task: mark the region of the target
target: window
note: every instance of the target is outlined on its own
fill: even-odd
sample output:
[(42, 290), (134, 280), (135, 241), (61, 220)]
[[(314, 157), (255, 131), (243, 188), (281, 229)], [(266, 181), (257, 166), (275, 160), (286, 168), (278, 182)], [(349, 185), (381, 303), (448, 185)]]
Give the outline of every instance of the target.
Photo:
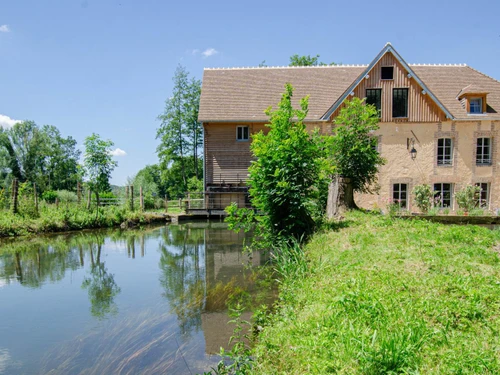
[(453, 149), (453, 143), (451, 138), (440, 138), (439, 140), (438, 138), (437, 160), (437, 165), (440, 166), (452, 165)]
[(452, 195), (452, 184), (448, 183), (435, 183), (434, 186), (434, 207), (442, 208), (447, 207), (451, 207), (452, 199), (451, 201)]
[(408, 185), (404, 183), (395, 183), (397, 184), (393, 184), (393, 202), (399, 204), (399, 207), (404, 209), (408, 208), (407, 191), (408, 193)]
[(489, 202), (489, 184), (487, 183), (476, 183), (475, 185), (481, 188), (481, 190), (478, 195), (477, 198), (478, 203), (478, 207), (483, 208), (488, 208)]
[(477, 138), (476, 157), (476, 165), (491, 165), (492, 162), (491, 157), (491, 138)]
[(249, 139), (249, 127), (247, 126), (237, 126), (237, 141), (248, 141)]
[(474, 114), (481, 114), (483, 113), (482, 106), (482, 98), (473, 98), (469, 99), (469, 113)]
[(408, 117), (408, 88), (394, 88), (393, 91), (393, 118), (404, 117)]
[(381, 79), (384, 80), (393, 80), (394, 68), (393, 66), (389, 66), (387, 67), (381, 67)]
[(381, 89), (367, 89), (366, 92), (366, 104), (370, 104), (375, 106), (378, 111), (380, 117), (381, 105)]

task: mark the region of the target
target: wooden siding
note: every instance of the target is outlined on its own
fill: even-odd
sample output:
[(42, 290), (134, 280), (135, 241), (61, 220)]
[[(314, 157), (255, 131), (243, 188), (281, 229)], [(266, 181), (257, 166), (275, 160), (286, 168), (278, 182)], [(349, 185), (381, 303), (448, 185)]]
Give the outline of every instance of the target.
[(252, 159), (250, 151), (250, 141), (236, 141), (236, 127), (241, 125), (248, 126), (251, 134), (267, 129), (264, 124), (252, 123), (247, 124), (243, 123), (204, 123), (205, 163), (205, 184), (233, 184), (231, 185), (245, 184), (248, 176), (248, 169)]
[[(445, 121), (446, 117), (442, 110), (434, 102), (429, 96), (422, 94), (422, 89), (416, 81), (412, 78), (408, 78), (408, 73), (392, 54), (386, 53), (382, 58), (373, 68), (369, 73), (369, 78), (363, 80), (354, 90), (354, 96), (361, 98), (366, 97), (366, 89), (382, 89), (381, 102), (381, 122), (434, 122)], [(393, 88), (408, 88), (408, 118), (392, 118)], [(393, 80), (381, 80), (381, 66), (394, 66), (394, 72)], [(338, 116), (340, 109), (345, 105), (341, 105), (332, 115), (331, 120)], [(350, 95), (347, 100), (351, 99)]]
[[(213, 184), (220, 185), (245, 185), (248, 177), (248, 168), (251, 164), (252, 156), (250, 150), (250, 146), (251, 140), (247, 141), (236, 141), (236, 126), (249, 126), (250, 134), (256, 133), (262, 130), (267, 133), (268, 128), (262, 123), (204, 123), (204, 143), (205, 181), (205, 185)], [(327, 134), (331, 133), (331, 124), (326, 122), (315, 122), (306, 124), (306, 129), (311, 132), (315, 128), (319, 128), (321, 134)]]

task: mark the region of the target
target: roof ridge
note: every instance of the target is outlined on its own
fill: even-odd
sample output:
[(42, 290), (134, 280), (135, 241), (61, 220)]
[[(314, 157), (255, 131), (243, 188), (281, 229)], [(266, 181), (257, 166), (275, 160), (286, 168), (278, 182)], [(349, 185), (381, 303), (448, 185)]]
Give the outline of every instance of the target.
[(491, 79), (496, 82), (499, 83), (500, 83), (500, 81), (480, 71), (470, 66), (467, 66), (467, 67), (476, 72), (479, 73), (484, 76)]
[(278, 66), (248, 67), (220, 67), (204, 68), (204, 70), (248, 70), (269, 69), (302, 69), (309, 68), (313, 69), (332, 68), (352, 68), (356, 67), (358, 68), (363, 67), (367, 67), (367, 64), (347, 64), (343, 65), (329, 65), (307, 66)]
[(413, 63), (411, 64), (407, 64), (410, 66), (414, 66), (433, 67), (467, 67), (467, 64), (463, 63), (455, 64), (436, 64), (418, 63)]

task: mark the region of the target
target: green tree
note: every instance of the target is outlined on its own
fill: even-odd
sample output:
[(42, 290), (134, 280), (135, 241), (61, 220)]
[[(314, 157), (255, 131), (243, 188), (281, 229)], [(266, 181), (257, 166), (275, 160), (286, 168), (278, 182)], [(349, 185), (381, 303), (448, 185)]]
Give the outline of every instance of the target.
[(174, 84), (172, 96), (166, 100), (164, 111), (158, 118), (162, 123), (157, 131), (157, 139), (160, 139), (160, 144), (157, 149), (161, 167), (165, 169), (175, 162), (179, 165), (180, 171), (182, 190), (186, 191), (188, 179), (192, 176), (189, 172), (186, 162), (186, 157), (192, 156), (194, 160), (194, 168), (193, 173), (197, 178), (199, 174), (198, 162), (202, 143), (202, 133), (201, 124), (197, 121), (198, 115), (199, 104), (201, 89), (201, 81), (194, 79), (189, 80), (189, 74), (182, 65), (177, 67), (173, 80)]
[(114, 144), (111, 140), (102, 140), (98, 134), (93, 133), (92, 135), (85, 138), (84, 143), (85, 148), (84, 157), (84, 169), (85, 175), (88, 179), (89, 188), (95, 193), (98, 201), (99, 201), (99, 192), (107, 192), (111, 191), (111, 187), (109, 181), (112, 172), (117, 165), (117, 162), (112, 159), (111, 148)]
[[(195, 177), (195, 163), (193, 157), (189, 156), (188, 157), (184, 157), (182, 161), (178, 159), (174, 161), (166, 168), (161, 170), (162, 185), (169, 199), (175, 199), (184, 197), (186, 192), (193, 188), (193, 186), (190, 182), (192, 177)], [(183, 184), (182, 167), (184, 167), (188, 180), (186, 185)], [(202, 160), (198, 159), (197, 163), (197, 168), (201, 170), (202, 168)]]
[(319, 61), (319, 59), (320, 55), (313, 56), (307, 55), (308, 56), (303, 55), (301, 56), (297, 54), (296, 54), (290, 57), (289, 67), (290, 66), (318, 66), (335, 65), (337, 64), (333, 62), (329, 64), (322, 62)]
[(25, 121), (14, 125), (11, 129), (0, 129), (0, 178), (4, 181), (16, 178), (22, 182), (36, 183), (40, 190), (51, 189), (61, 189), (74, 190), (76, 186), (78, 160), (81, 154), (76, 148), (76, 141), (71, 137), (63, 138), (55, 126), (46, 125), (41, 128), (33, 121)]
[(58, 129), (54, 126), (46, 125), (41, 129), (50, 141), (45, 166), (46, 173), (44, 174), (47, 180), (46, 187), (50, 190), (64, 190), (75, 191), (79, 176), (78, 163), (81, 153), (76, 147), (78, 143), (71, 137), (63, 138)]
[(376, 149), (377, 139), (371, 135), (378, 128), (379, 117), (377, 109), (372, 105), (367, 105), (360, 98), (354, 98), (350, 101), (347, 101), (335, 120), (334, 136), (325, 138), (326, 144), (327, 157), (332, 167), (327, 170), (332, 180), (329, 187), (327, 214), (329, 218), (336, 216), (349, 209), (357, 208), (354, 199), (354, 192), (367, 193), (372, 193), (377, 190), (377, 178), (378, 168), (385, 163)]
[(282, 98), (276, 111), (269, 107), (266, 112), (269, 117), (269, 131), (267, 135), (262, 132), (255, 134), (251, 146), (251, 150), (255, 160), (249, 168), (249, 181), (251, 200), (253, 206), (263, 214), (258, 217), (260, 228), (272, 243), (280, 239), (290, 240), (291, 238), (300, 239), (312, 232), (315, 225), (312, 204), (317, 197), (317, 191), (315, 187), (319, 179), (319, 157), (318, 138), (317, 134), (309, 134), (303, 121), (308, 111), (308, 96), (301, 100), (301, 109), (293, 109), (291, 102), (294, 87), (287, 83)]

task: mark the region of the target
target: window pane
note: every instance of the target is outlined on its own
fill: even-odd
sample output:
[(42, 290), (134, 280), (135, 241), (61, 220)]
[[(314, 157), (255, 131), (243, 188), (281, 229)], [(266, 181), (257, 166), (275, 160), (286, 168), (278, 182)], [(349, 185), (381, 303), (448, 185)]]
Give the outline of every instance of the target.
[(394, 67), (381, 67), (381, 79), (384, 80), (391, 80), (393, 79)]
[(408, 89), (404, 88), (400, 88), (398, 89), (393, 89), (393, 117), (407, 117), (408, 107)]

